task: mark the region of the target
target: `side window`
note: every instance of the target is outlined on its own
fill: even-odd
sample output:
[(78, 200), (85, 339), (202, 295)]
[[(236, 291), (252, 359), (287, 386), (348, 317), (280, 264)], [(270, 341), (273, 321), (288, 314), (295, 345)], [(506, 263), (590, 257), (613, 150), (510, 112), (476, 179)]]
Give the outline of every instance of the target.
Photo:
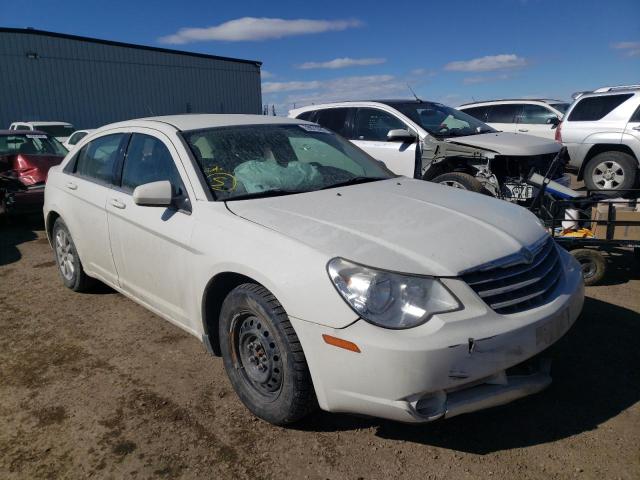
[(174, 161), (166, 145), (160, 140), (152, 136), (141, 134), (133, 134), (130, 142), (124, 162), (121, 185), (124, 190), (131, 192), (138, 186), (148, 183), (165, 180), (170, 181), (173, 188), (173, 196), (178, 197), (184, 195), (186, 191)]
[(635, 122), (640, 122), (640, 105), (636, 110), (632, 116), (629, 121), (632, 122), (637, 123)]
[(487, 120), (486, 119), (488, 111), (490, 107), (486, 106), (482, 106), (478, 107), (466, 108), (464, 110), (460, 110), (476, 118), (481, 121), (486, 122)]
[(516, 123), (516, 116), (520, 114), (521, 110), (521, 105), (517, 104), (504, 104), (500, 105), (495, 105), (491, 106), (487, 116), (487, 123)]
[(539, 105), (529, 104), (525, 104), (523, 108), (523, 112), (519, 118), (519, 123), (528, 124), (547, 124), (547, 120), (551, 118), (557, 118), (556, 114), (550, 110), (544, 107)]
[(31, 128), (29, 126), (25, 125), (17, 125), (15, 128), (15, 130), (21, 130), (25, 131), (27, 130), (31, 130)]
[(114, 168), (117, 158), (120, 144), (124, 134), (113, 134), (101, 137), (94, 140), (83, 147), (76, 158), (76, 164), (75, 173), (80, 176), (99, 181), (99, 182), (108, 184), (113, 181)]
[(332, 108), (317, 111), (315, 122), (326, 128), (346, 137), (347, 131), (346, 121), (347, 119), (349, 108)]
[(75, 145), (83, 138), (88, 134), (85, 132), (76, 132), (78, 133), (73, 133), (68, 142), (71, 145)]
[(311, 117), (314, 112), (313, 110), (305, 112), (304, 112), (299, 115), (296, 118), (298, 119), (305, 120), (309, 121)]
[(569, 116), (568, 121), (596, 121), (603, 118), (624, 102), (633, 96), (633, 94), (622, 94), (618, 95), (610, 95), (591, 97), (581, 99), (575, 106)]
[(371, 108), (361, 108), (357, 110), (356, 116), (354, 137), (358, 140), (386, 141), (389, 130), (398, 129), (407, 129), (407, 126), (401, 121), (392, 115), (384, 111)]

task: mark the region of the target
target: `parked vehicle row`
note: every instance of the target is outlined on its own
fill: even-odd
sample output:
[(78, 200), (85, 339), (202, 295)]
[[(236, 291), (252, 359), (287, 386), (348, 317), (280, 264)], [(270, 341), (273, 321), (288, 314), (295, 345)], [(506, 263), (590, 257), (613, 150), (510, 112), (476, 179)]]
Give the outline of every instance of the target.
[(59, 142), (56, 138), (42, 131), (34, 130), (0, 130), (0, 215), (15, 213), (32, 213), (41, 211), (44, 199), (44, 187), (48, 172), (51, 167), (60, 163), (68, 152)]
[(72, 124), (66, 122), (46, 121), (29, 121), (27, 122), (15, 122), (10, 125), (9, 130), (28, 131), (33, 131), (35, 130), (46, 133), (56, 138), (59, 142), (64, 143), (75, 130)]
[[(560, 151), (561, 145), (557, 142), (532, 136), (498, 131), (468, 114), (438, 103), (419, 100), (383, 100), (385, 101), (346, 102), (308, 106), (291, 111), (288, 116), (315, 122), (340, 134), (386, 165), (393, 173), (477, 192), (484, 192), (507, 200), (525, 202), (534, 196), (534, 189), (524, 181), (531, 172), (545, 174), (550, 163)], [(567, 183), (568, 179), (556, 178)]]
[[(532, 213), (509, 202), (392, 173), (393, 161), (379, 162), (353, 143), (402, 138), (391, 148), (403, 165), (402, 148), (415, 148), (417, 142), (405, 141), (419, 136), (425, 150), (412, 164), (422, 175), (437, 158), (446, 163), (450, 150), (488, 152), (501, 135), (465, 114), (426, 102), (339, 106), (349, 120), (333, 124), (336, 130), (379, 132), (379, 140), (353, 138), (352, 144), (327, 128), (305, 120), (243, 115), (187, 115), (140, 119), (106, 126), (84, 137), (59, 166), (51, 167), (45, 191), (44, 220), (63, 283), (74, 291), (86, 290), (96, 278), (202, 340), (209, 351), (221, 356), (233, 387), (250, 412), (270, 422), (283, 425), (298, 420), (318, 406), (327, 411), (372, 415), (407, 422), (429, 422), (509, 402), (544, 389), (551, 381), (546, 350), (567, 332), (583, 308), (584, 288), (579, 264), (557, 245)], [(313, 109), (318, 121), (333, 109)], [(516, 145), (500, 153), (517, 156)]]
[(462, 105), (460, 109), (488, 123), (497, 129), (544, 136), (554, 135), (555, 140), (567, 146), (570, 166), (576, 170), (578, 180), (583, 180), (589, 190), (609, 191), (614, 196), (637, 185), (640, 160), (640, 85), (624, 85), (612, 87), (603, 87), (590, 92), (579, 92), (574, 95), (575, 101), (570, 105), (549, 100), (531, 101), (517, 100), (482, 102)]
[(458, 109), (486, 123), (497, 130), (511, 133), (532, 135), (554, 140), (556, 128), (570, 104), (559, 100), (541, 99), (505, 99), (482, 102), (474, 102), (461, 105)]

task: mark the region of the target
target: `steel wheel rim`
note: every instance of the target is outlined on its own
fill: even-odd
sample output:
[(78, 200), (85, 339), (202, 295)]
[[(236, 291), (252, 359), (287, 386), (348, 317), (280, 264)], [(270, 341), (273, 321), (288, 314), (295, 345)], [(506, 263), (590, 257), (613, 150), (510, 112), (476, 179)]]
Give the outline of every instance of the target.
[(233, 345), (236, 362), (236, 366), (241, 372), (246, 384), (250, 386), (255, 392), (270, 399), (276, 398), (282, 387), (283, 371), (282, 358), (275, 340), (266, 323), (252, 313), (246, 313), (235, 318), (233, 323), (234, 335)]
[(441, 181), (440, 184), (455, 188), (463, 189), (466, 190), (465, 186), (459, 182), (454, 180), (444, 180), (446, 181)]
[(583, 278), (590, 278), (594, 276), (596, 272), (597, 268), (595, 262), (592, 261), (587, 259), (580, 259), (579, 261), (581, 268), (583, 276)]
[(592, 174), (592, 179), (595, 185), (604, 190), (611, 189), (617, 189), (624, 183), (625, 177), (624, 169), (622, 167), (617, 161), (607, 160), (596, 165)]
[(59, 268), (62, 275), (66, 280), (72, 280), (74, 276), (75, 271), (73, 250), (72, 249), (72, 245), (69, 236), (65, 230), (58, 230), (56, 234), (55, 241), (56, 258), (57, 258)]

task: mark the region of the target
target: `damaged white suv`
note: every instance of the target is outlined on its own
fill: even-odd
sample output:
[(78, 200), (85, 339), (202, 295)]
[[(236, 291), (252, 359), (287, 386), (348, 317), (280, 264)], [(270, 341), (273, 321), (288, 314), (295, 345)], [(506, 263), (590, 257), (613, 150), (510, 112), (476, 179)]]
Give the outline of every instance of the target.
[(85, 137), (60, 165), (49, 170), (44, 209), (46, 227), (64, 285), (76, 291), (88, 289), (96, 278), (202, 340), (211, 352), (222, 355), (227, 374), (240, 399), (257, 416), (279, 425), (297, 421), (317, 405), (324, 410), (372, 415), (408, 422), (425, 422), (501, 404), (543, 390), (552, 380), (540, 354), (566, 333), (583, 307), (583, 285), (580, 267), (564, 249), (558, 248), (533, 215), (523, 208), (490, 197), (396, 176), (352, 144), (320, 126), (299, 120), (243, 115), (182, 115), (134, 120), (106, 126)]
[[(544, 138), (498, 131), (468, 114), (439, 103), (419, 100), (378, 100), (374, 101), (351, 101), (307, 106), (290, 111), (288, 116), (315, 122), (338, 133), (351, 141), (399, 175), (426, 180), (476, 192), (483, 192), (509, 201), (526, 202), (535, 195), (534, 188), (525, 181), (530, 173), (546, 174), (552, 161), (561, 150), (561, 144)], [(569, 178), (564, 173), (564, 168), (557, 168), (550, 174), (552, 179), (568, 186)]]

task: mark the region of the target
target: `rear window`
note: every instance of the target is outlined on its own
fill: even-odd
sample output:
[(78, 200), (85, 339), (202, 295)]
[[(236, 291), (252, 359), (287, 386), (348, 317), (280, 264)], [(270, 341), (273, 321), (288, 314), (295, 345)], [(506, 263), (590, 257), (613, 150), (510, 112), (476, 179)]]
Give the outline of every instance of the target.
[(35, 128), (40, 131), (46, 132), (50, 135), (57, 137), (68, 137), (75, 131), (72, 126), (58, 125), (36, 125)]
[(568, 121), (596, 121), (603, 118), (620, 105), (633, 96), (633, 94), (622, 94), (618, 95), (610, 95), (584, 98), (579, 101), (570, 113)]
[(15, 154), (34, 155), (46, 155), (65, 156), (67, 151), (56, 139), (43, 134), (35, 134), (30, 134), (10, 135), (0, 136), (0, 155), (11, 155)]
[(306, 120), (310, 120), (311, 116), (316, 112), (312, 110), (310, 111), (304, 112), (300, 114), (296, 117), (297, 119)]

